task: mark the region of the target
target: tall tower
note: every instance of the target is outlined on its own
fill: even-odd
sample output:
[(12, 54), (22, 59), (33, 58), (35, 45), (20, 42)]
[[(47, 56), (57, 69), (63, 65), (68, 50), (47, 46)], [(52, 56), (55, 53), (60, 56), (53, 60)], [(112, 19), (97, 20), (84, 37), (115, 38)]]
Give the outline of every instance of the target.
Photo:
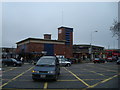
[(58, 40), (65, 40), (65, 57), (68, 58), (72, 58), (73, 57), (72, 53), (73, 41), (73, 28), (63, 27), (59, 27), (58, 30)]
[(63, 27), (59, 27), (58, 30), (58, 40), (65, 40), (67, 42), (64, 44), (71, 46), (69, 45), (73, 45), (73, 28)]

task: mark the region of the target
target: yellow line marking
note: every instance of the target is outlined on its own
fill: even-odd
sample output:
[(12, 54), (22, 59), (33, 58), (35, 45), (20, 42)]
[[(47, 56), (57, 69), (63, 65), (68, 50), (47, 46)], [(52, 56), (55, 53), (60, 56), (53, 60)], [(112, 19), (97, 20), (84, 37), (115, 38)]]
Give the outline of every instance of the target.
[(56, 80), (59, 81), (79, 81), (77, 80)]
[[(44, 89), (37, 89), (39, 88), (33, 89), (22, 89), (10, 88), (4, 88), (4, 90), (46, 90)], [(48, 90), (88, 90), (86, 88), (82, 89), (83, 88), (79, 89), (45, 89)]]
[(118, 76), (119, 75), (115, 75), (109, 78), (99, 82), (95, 84), (88, 87), (86, 88), (92, 88), (98, 85), (99, 84), (104, 83)]
[(24, 72), (15, 77), (2, 85), (0, 87), (1, 89), (4, 85), (5, 86), (14, 80), (21, 76), (25, 73), (32, 69), (34, 66), (30, 68)]
[(101, 76), (106, 76), (100, 73), (98, 73), (94, 71), (89, 71), (96, 74), (97, 74)]
[(70, 73), (80, 81), (86, 85), (86, 86), (90, 87), (90, 85), (85, 82), (76, 75), (64, 67), (64, 69)]
[[(107, 71), (118, 72), (118, 71), (108, 69), (99, 67), (98, 69), (101, 69)], [(86, 65), (89, 67), (97, 68), (94, 66), (90, 66)]]
[(47, 89), (48, 83), (46, 81), (44, 84), (44, 89)]
[(84, 80), (105, 80), (103, 79), (81, 79)]

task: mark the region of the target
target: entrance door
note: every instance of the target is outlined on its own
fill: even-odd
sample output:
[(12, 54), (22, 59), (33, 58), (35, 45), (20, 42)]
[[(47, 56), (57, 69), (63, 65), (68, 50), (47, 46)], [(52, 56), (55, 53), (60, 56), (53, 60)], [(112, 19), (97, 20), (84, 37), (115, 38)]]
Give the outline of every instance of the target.
[(44, 51), (48, 52), (45, 54), (47, 55), (54, 55), (54, 45), (52, 44), (44, 44)]

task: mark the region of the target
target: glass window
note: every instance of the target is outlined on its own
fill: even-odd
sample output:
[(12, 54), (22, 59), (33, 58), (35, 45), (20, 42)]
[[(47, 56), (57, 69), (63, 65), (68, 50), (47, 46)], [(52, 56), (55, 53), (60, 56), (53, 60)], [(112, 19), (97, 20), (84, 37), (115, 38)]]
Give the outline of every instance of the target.
[(53, 58), (43, 58), (39, 59), (39, 60), (36, 65), (55, 65), (55, 59)]

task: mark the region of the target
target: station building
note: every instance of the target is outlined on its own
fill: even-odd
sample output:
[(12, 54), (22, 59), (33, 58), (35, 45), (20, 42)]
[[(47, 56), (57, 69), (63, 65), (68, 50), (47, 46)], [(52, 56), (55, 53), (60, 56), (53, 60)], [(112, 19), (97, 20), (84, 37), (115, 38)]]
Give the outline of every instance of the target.
[(43, 55), (41, 54), (52, 55), (61, 56), (67, 58), (72, 58), (73, 56), (72, 48), (73, 46), (73, 28), (65, 27), (59, 27), (58, 30), (58, 39), (56, 40), (51, 40), (51, 34), (44, 34), (44, 39), (36, 38), (28, 38), (23, 40), (16, 43), (17, 45), (17, 53), (22, 55), (24, 57), (29, 57), (30, 59), (29, 55), (32, 54)]

